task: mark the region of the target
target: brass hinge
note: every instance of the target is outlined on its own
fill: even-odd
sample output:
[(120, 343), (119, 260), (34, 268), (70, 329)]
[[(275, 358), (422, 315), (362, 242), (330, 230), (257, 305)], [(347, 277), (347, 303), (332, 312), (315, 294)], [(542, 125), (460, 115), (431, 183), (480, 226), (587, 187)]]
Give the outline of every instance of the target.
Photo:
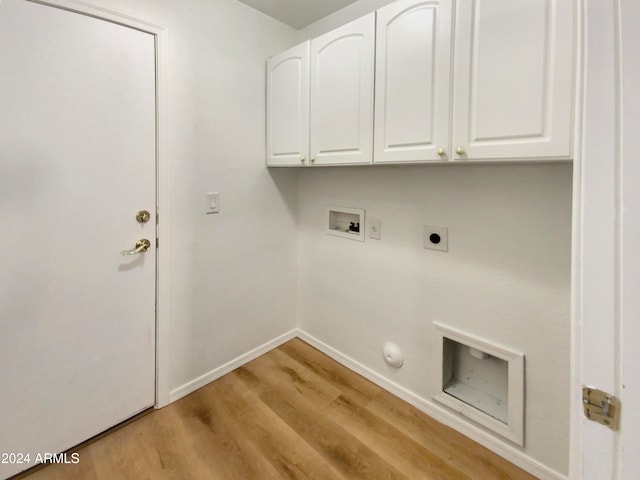
[(604, 425), (615, 431), (619, 429), (619, 419), (621, 407), (620, 401), (616, 397), (600, 390), (590, 387), (583, 387), (583, 404), (585, 416), (591, 420)]

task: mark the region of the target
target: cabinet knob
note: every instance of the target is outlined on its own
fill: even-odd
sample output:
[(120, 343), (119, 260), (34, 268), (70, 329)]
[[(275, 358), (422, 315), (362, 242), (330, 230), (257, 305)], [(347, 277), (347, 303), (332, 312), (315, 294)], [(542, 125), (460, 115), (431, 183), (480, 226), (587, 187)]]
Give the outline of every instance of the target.
[(455, 151), (456, 151), (457, 154), (460, 155), (464, 154), (465, 152), (464, 148), (460, 146), (458, 146)]
[(300, 162), (303, 163), (305, 162), (305, 158), (304, 156), (300, 158)]
[(310, 159), (311, 163), (314, 163), (315, 161), (315, 157), (311, 157)]
[(446, 151), (442, 148), (438, 148), (436, 152), (439, 156), (444, 156), (446, 153)]

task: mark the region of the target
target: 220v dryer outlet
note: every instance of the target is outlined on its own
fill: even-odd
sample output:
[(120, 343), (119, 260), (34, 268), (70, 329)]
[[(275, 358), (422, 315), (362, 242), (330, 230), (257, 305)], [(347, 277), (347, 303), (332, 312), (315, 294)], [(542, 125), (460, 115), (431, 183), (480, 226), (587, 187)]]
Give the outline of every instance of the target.
[(423, 230), (424, 248), (441, 251), (448, 252), (448, 230), (446, 227), (430, 226), (425, 225)]

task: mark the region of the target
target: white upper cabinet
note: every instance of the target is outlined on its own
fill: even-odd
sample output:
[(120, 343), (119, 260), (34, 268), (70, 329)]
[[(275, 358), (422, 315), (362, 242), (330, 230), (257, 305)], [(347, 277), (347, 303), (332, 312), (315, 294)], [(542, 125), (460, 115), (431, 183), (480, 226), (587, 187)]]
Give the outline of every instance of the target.
[(296, 166), (308, 164), (309, 150), (309, 55), (310, 41), (306, 42), (270, 58), (267, 63), (267, 166)]
[(452, 32), (451, 0), (400, 0), (377, 10), (376, 47), (374, 157), (376, 163), (400, 162), (404, 163), (447, 160), (450, 143), (451, 38)]
[(477, 159), (568, 159), (572, 156), (574, 104), (575, 24), (575, 2), (567, 0), (465, 0), (457, 3), (453, 85), (453, 118), (452, 143), (454, 160)]
[[(268, 166), (344, 165), (451, 161), (500, 161), (563, 160), (572, 159), (575, 94), (576, 46), (576, 2), (572, 0), (399, 0), (372, 13), (270, 59), (268, 63), (267, 130)], [(374, 75), (375, 79), (375, 123), (374, 118)]]
[(310, 148), (311, 162), (316, 165), (343, 165), (372, 163), (373, 133), (373, 101), (375, 13), (371, 13), (311, 41), (311, 63)]

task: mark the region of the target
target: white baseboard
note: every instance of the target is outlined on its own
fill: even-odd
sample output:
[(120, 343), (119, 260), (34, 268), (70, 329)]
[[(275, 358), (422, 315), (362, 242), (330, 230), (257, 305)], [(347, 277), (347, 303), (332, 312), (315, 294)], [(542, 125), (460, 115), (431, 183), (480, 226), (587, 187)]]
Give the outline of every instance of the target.
[(296, 333), (299, 338), (308, 343), (351, 370), (361, 375), (396, 396), (417, 408), (434, 419), (452, 428), (480, 444), (531, 474), (543, 480), (568, 480), (566, 476), (551, 469), (517, 449), (485, 432), (430, 401), (421, 397), (381, 375), (302, 330), (298, 329)]
[(230, 361), (173, 390), (169, 392), (169, 403), (173, 402), (191, 393), (241, 366), (298, 336), (298, 329), (294, 329), (277, 337)]

